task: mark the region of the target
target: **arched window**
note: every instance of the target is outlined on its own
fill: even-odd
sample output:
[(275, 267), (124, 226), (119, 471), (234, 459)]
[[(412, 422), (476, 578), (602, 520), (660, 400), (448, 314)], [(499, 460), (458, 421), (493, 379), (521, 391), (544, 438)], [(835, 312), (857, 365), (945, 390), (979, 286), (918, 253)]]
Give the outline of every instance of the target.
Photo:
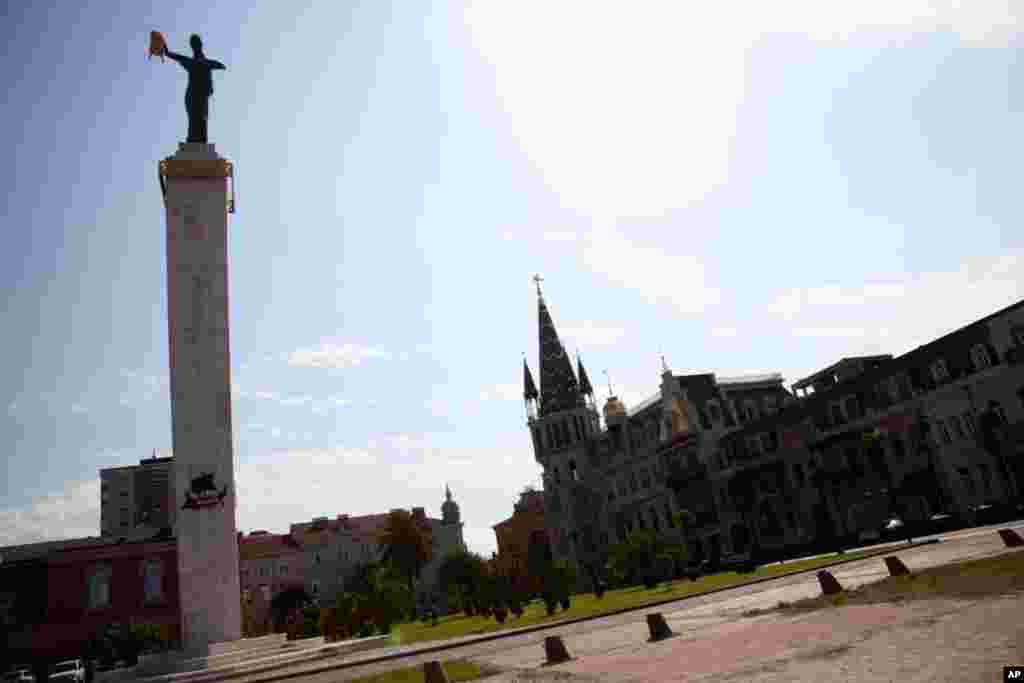
[(579, 481), (579, 476), (577, 471), (576, 464), (574, 460), (569, 460), (569, 469), (570, 477), (572, 481)]
[(560, 474), (558, 466), (554, 466), (552, 470), (553, 477), (556, 484), (561, 482), (560, 481)]

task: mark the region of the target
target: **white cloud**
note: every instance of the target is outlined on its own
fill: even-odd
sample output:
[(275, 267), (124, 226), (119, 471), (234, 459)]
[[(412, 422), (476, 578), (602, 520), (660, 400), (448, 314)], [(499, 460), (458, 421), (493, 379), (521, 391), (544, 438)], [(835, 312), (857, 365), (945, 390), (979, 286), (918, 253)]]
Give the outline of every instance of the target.
[(802, 327), (794, 329), (792, 335), (799, 337), (808, 337), (855, 338), (863, 338), (871, 335), (875, 332), (863, 328), (849, 327)]
[(886, 353), (901, 354), (1024, 298), (1024, 249), (1013, 249), (996, 256), (966, 258), (956, 270), (914, 274), (884, 283), (868, 283), (858, 287), (844, 288), (833, 286), (790, 290), (779, 295), (768, 307), (768, 312), (786, 324), (779, 331), (783, 333), (788, 328), (794, 336), (848, 340), (848, 344), (841, 352), (847, 355), (858, 353)]
[(640, 292), (651, 303), (666, 303), (685, 315), (700, 313), (721, 301), (721, 290), (708, 284), (703, 263), (693, 255), (671, 252), (661, 248), (636, 244), (616, 229), (608, 227), (598, 227), (593, 230), (583, 251), (582, 258), (585, 265), (595, 272), (603, 275), (614, 284)]
[(726, 326), (722, 326), (718, 327), (711, 328), (711, 335), (716, 338), (734, 338), (738, 336), (738, 330), (736, 327)]
[(572, 324), (559, 328), (560, 336), (570, 343), (566, 344), (568, 348), (588, 348), (613, 346), (622, 340), (625, 335), (625, 329), (620, 326), (589, 321), (585, 321), (576, 324)]
[[(273, 402), (285, 407), (304, 407), (308, 408), (318, 415), (325, 415), (330, 411), (354, 406), (355, 402), (340, 395), (317, 396), (307, 395), (286, 396), (272, 391), (262, 390), (251, 392), (240, 390), (236, 395), (241, 398)], [(374, 403), (366, 400), (364, 404), (368, 406)]]
[(437, 418), (447, 418), (453, 415), (453, 405), (449, 400), (442, 398), (431, 398), (425, 402), (424, 406), (431, 416)]
[(299, 367), (323, 369), (337, 369), (357, 367), (369, 360), (390, 360), (394, 357), (390, 352), (378, 349), (351, 343), (338, 343), (331, 341), (323, 341), (319, 346), (296, 350), (287, 355), (287, 364), (293, 367)]
[(580, 238), (577, 232), (573, 230), (549, 230), (544, 232), (542, 237), (545, 241), (552, 242), (574, 242)]
[(99, 535), (100, 513), (100, 486), (98, 478), (84, 481), (66, 481), (61, 491), (49, 493), (23, 506), (0, 509), (0, 545), (12, 545)]
[[(517, 3), (475, 2), (467, 8), (464, 19), (477, 52), (494, 70), (496, 91), (515, 139), (565, 207), (593, 217), (656, 216), (699, 200), (727, 180), (738, 110), (746, 91), (748, 49), (765, 36), (776, 34), (802, 35), (823, 42), (866, 41), (897, 44), (920, 32), (955, 32), (966, 44), (1005, 45), (1022, 31), (1022, 14), (1018, 0), (974, 0), (967, 2), (924, 0), (866, 0), (850, 3), (790, 0), (767, 3), (733, 0), (702, 4), (675, 2), (598, 3), (567, 0), (555, 3), (525, 0)], [(529, 49), (524, 49), (523, 36), (529, 36)]]
[(522, 400), (523, 387), (519, 384), (511, 383), (493, 385), (485, 388), (480, 392), (480, 401), (503, 401)]

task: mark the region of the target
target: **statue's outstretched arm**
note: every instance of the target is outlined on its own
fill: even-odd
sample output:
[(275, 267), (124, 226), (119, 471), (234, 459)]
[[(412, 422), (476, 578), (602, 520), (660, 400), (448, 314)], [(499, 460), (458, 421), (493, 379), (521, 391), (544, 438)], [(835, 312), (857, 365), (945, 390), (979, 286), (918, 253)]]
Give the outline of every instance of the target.
[(186, 69), (190, 66), (193, 61), (192, 59), (186, 56), (173, 52), (168, 49), (165, 49), (165, 55), (175, 61), (182, 65)]
[(222, 70), (226, 70), (226, 66), (222, 63), (216, 60), (207, 60), (208, 64), (209, 64), (211, 69), (215, 70), (218, 69)]

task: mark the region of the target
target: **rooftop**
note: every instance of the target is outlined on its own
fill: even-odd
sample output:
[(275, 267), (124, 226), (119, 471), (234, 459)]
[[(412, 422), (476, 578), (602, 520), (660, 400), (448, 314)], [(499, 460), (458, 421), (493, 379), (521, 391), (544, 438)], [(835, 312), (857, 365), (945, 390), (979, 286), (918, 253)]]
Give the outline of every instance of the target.
[(728, 377), (719, 377), (715, 379), (719, 385), (741, 385), (745, 384), (776, 383), (782, 382), (783, 378), (782, 374), (777, 372), (770, 373), (752, 374)]

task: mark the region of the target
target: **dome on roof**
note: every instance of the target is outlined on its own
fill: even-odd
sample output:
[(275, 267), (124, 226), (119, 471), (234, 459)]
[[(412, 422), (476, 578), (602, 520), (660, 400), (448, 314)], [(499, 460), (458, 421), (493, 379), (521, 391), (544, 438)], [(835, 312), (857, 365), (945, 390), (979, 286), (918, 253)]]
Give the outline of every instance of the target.
[(604, 416), (606, 421), (610, 418), (623, 418), (627, 416), (627, 412), (623, 403), (616, 396), (610, 396), (603, 409)]

